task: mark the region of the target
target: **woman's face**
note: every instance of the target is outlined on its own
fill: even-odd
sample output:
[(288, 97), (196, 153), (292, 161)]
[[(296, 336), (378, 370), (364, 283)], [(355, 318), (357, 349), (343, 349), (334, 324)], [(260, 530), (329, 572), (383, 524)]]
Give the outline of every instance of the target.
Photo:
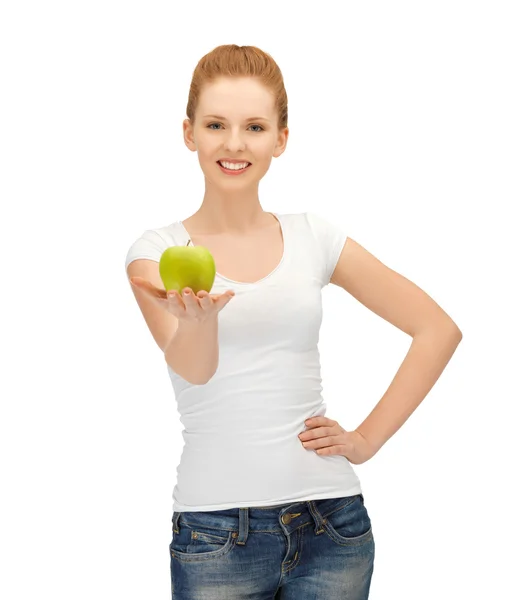
[[(221, 78), (203, 87), (196, 111), (196, 121), (193, 129), (188, 118), (184, 122), (184, 137), (186, 145), (192, 150), (198, 152), (198, 158), (205, 177), (215, 185), (238, 187), (258, 182), (265, 174), (269, 168), (272, 158), (280, 156), (285, 149), (288, 137), (288, 129), (278, 132), (278, 116), (275, 109), (273, 96), (256, 78)], [(217, 162), (221, 159), (231, 159), (238, 162), (250, 162), (251, 164), (242, 174), (234, 175), (225, 174)]]

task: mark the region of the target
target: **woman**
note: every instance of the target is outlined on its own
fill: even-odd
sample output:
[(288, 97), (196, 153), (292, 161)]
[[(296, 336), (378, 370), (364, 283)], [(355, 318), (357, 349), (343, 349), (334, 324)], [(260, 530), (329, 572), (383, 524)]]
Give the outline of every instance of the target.
[[(434, 384), (463, 336), (454, 322), (425, 292), (375, 258), (341, 229), (313, 212), (281, 214), (263, 211), (257, 190), (271, 163), (284, 152), (288, 142), (287, 97), (280, 69), (269, 55), (255, 47), (219, 46), (201, 59), (193, 74), (184, 124), (184, 144), (197, 155), (206, 181), (203, 203), (194, 215), (163, 228), (145, 231), (130, 247), (125, 263), (136, 299), (152, 334), (164, 354), (184, 428), (184, 446), (173, 496), (173, 536), (170, 544), (172, 592), (174, 600), (215, 597), (231, 600), (280, 598), (293, 600), (314, 598), (356, 600), (368, 598), (374, 563), (374, 537), (361, 486), (352, 466), (369, 460), (409, 417)], [(321, 289), (330, 282), (343, 288), (371, 310), (413, 337), (412, 346), (385, 396), (355, 431), (347, 431), (325, 414), (317, 343), (322, 316)], [(206, 246), (214, 257), (217, 272), (211, 294), (189, 288), (167, 294), (162, 288), (158, 262), (167, 246)]]

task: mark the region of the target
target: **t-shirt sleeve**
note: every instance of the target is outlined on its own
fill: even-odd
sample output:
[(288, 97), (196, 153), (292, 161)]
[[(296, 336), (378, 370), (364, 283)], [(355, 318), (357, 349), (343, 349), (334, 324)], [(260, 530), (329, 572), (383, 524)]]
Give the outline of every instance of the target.
[(137, 259), (149, 259), (159, 262), (162, 254), (168, 245), (158, 232), (151, 230), (145, 230), (141, 236), (132, 243), (128, 250), (125, 261), (125, 271), (131, 262)]
[(316, 245), (319, 251), (318, 254), (320, 262), (322, 287), (328, 285), (348, 236), (345, 230), (334, 221), (329, 220), (316, 213), (308, 212), (307, 218), (315, 238)]

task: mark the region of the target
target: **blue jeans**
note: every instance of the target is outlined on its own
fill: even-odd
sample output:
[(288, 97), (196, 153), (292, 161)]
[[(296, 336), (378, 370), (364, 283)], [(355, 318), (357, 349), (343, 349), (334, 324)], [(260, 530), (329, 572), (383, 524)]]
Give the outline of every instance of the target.
[(169, 547), (170, 555), (172, 600), (322, 600), (367, 600), (373, 571), (375, 547), (370, 518), (364, 505), (363, 494), (353, 496), (297, 502), (266, 507), (235, 508), (208, 512), (173, 512), (173, 536)]

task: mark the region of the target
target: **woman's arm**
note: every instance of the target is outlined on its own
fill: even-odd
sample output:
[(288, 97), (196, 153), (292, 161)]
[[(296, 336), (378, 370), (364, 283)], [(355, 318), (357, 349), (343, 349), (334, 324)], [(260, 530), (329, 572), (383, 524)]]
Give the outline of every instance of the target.
[(188, 322), (180, 320), (176, 331), (164, 351), (166, 363), (177, 373), (192, 384), (203, 385), (207, 383), (217, 370), (219, 358), (218, 327), (218, 312), (202, 322)]
[(369, 443), (376, 453), (388, 440), (406, 421), (427, 395), (436, 382), (454, 353), (462, 338), (461, 332), (456, 327), (433, 324), (429, 327), (414, 335), (412, 343), (408, 352), (386, 392), (368, 416), (356, 429)]
[(453, 320), (428, 294), (408, 279), (389, 268), (351, 238), (347, 238), (330, 281), (344, 289), (370, 310), (413, 338), (410, 348), (388, 389), (372, 411), (356, 430), (366, 439), (376, 451), (399, 429), (427, 395), (445, 368), (462, 338), (462, 333)]
[(152, 285), (151, 294), (145, 285), (144, 288), (131, 284), (131, 287), (148, 328), (154, 339), (164, 354), (166, 362), (180, 377), (193, 384), (200, 385), (206, 384), (216, 371), (218, 366), (219, 353), (218, 340), (218, 313), (214, 313), (202, 322), (196, 322), (179, 319), (164, 308), (161, 304), (167, 302), (165, 290), (161, 289), (162, 283), (159, 272), (159, 263), (153, 260), (145, 259), (136, 259), (127, 266), (127, 274), (129, 278), (138, 277)]

